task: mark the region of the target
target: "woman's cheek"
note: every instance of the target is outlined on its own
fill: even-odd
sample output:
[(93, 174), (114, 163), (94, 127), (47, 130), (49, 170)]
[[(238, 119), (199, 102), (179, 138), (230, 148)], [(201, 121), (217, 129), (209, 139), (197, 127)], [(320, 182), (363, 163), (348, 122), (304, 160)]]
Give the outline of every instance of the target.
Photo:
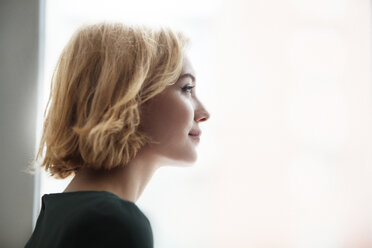
[[(193, 120), (194, 112), (194, 104), (193, 100), (190, 95), (190, 97), (185, 99), (184, 98), (182, 109), (183, 109), (183, 113), (184, 115), (187, 119), (187, 121), (191, 121)], [(190, 124), (193, 125), (192, 121)]]

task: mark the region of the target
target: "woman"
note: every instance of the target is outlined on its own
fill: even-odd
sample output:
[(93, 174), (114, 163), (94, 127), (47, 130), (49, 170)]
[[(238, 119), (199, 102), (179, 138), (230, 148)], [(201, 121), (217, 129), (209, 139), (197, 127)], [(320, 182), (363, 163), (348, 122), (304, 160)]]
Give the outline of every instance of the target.
[(73, 173), (74, 177), (63, 193), (47, 194), (42, 197), (42, 207), (34, 232), (25, 247), (153, 247), (153, 239), (151, 226), (147, 218), (135, 204), (156, 169), (165, 165), (189, 165), (196, 161), (196, 148), (200, 134), (199, 123), (209, 119), (209, 114), (195, 95), (195, 75), (191, 64), (185, 53), (185, 48), (188, 41), (181, 33), (176, 33), (168, 29), (151, 29), (147, 27), (103, 23), (79, 28), (61, 54), (52, 82), (51, 92), (47, 106), (51, 103), (45, 122), (39, 149), (36, 160), (41, 156), (45, 148), (44, 160), (41, 164), (53, 177), (64, 178)]

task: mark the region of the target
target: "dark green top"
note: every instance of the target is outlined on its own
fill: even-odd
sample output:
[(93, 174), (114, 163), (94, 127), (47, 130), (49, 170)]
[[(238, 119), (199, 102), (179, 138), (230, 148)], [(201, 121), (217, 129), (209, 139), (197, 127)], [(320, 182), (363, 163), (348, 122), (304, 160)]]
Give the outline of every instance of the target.
[(42, 207), (36, 224), (35, 229), (25, 247), (28, 248), (42, 248), (46, 247), (51, 248), (100, 247), (141, 248), (153, 248), (153, 239), (151, 226), (149, 221), (139, 208), (132, 202), (124, 200), (112, 193), (105, 191), (79, 191), (43, 195), (42, 200)]

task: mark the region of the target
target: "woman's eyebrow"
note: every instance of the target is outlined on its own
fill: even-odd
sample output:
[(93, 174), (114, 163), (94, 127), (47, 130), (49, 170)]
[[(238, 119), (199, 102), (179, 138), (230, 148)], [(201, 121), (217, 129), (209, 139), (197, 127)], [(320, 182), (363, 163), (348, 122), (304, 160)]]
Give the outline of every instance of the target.
[(195, 80), (195, 76), (190, 73), (186, 73), (182, 74), (179, 78), (180, 79), (187, 77), (190, 77), (193, 83), (195, 83), (196, 79)]

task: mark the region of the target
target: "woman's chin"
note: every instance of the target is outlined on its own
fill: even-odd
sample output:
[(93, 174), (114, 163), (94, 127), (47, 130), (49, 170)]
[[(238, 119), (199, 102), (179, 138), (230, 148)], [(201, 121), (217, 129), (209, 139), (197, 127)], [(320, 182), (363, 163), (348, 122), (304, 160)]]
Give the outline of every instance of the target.
[(169, 164), (169, 166), (178, 167), (190, 167), (194, 166), (195, 163), (197, 159), (196, 160), (196, 155), (195, 158), (190, 158), (187, 160), (178, 160), (173, 162), (175, 163)]

